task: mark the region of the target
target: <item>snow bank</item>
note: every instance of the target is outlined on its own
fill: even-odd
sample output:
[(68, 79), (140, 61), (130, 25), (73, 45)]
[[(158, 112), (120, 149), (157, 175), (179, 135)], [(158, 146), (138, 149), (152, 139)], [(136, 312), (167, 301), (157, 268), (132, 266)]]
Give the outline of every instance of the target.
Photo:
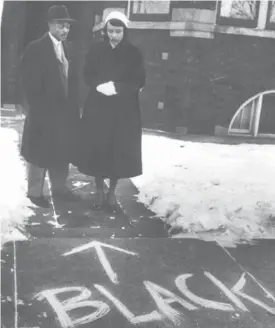
[(239, 242), (250, 241), (256, 238), (275, 238), (275, 190), (274, 186), (275, 168), (275, 147), (271, 145), (253, 145), (249, 144), (229, 145), (181, 141), (152, 135), (143, 135), (143, 152), (144, 174), (140, 177), (134, 178), (133, 181), (139, 190), (138, 200), (143, 203), (172, 227), (171, 232), (175, 231), (182, 232), (174, 237), (194, 237), (209, 240), (215, 240), (227, 246), (232, 246)]
[(4, 243), (13, 240), (21, 240), (25, 238), (21, 231), (24, 231), (24, 224), (26, 223), (26, 219), (33, 213), (28, 207), (30, 203), (26, 196), (26, 175), (23, 161), (19, 158), (18, 143), (18, 135), (16, 131), (8, 128), (1, 128), (0, 131), (0, 188), (0, 209), (1, 231), (1, 248)]

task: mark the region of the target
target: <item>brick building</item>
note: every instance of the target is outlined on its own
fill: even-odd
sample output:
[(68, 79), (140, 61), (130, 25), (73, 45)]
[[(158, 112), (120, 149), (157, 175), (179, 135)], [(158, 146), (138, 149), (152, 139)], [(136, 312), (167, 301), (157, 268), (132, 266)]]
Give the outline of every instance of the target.
[[(146, 1), (117, 1), (61, 2), (67, 5), (72, 16), (79, 21), (70, 33), (70, 37), (77, 45), (80, 77), (84, 56), (90, 44), (100, 35), (101, 21), (111, 7), (124, 11), (130, 19), (130, 39), (143, 51), (147, 72), (147, 84), (141, 94), (144, 127), (153, 128), (174, 132), (186, 131), (186, 127), (189, 133), (202, 133), (213, 134), (216, 126), (228, 127), (235, 112), (247, 99), (267, 90), (275, 90), (275, 10), (274, 1)], [(5, 103), (15, 103), (15, 68), (18, 57), (27, 43), (41, 35), (47, 29), (44, 19), (47, 8), (55, 2), (13, 2), (6, 1), (3, 12), (2, 35), (2, 98)], [(275, 133), (275, 124), (274, 93), (268, 93), (261, 100), (260, 133)], [(82, 104), (88, 90), (82, 81), (80, 87)], [(255, 103), (251, 102), (246, 118)]]

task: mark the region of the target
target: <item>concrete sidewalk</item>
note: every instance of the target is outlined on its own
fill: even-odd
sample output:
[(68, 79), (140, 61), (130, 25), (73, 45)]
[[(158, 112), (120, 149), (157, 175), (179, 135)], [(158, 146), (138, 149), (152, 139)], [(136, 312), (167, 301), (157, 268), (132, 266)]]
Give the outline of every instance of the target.
[[(226, 249), (214, 243), (191, 239), (175, 239), (167, 238), (167, 230), (162, 221), (156, 218), (152, 218), (153, 214), (135, 199), (137, 191), (129, 179), (121, 180), (117, 190), (117, 198), (122, 208), (114, 217), (105, 211), (92, 211), (95, 185), (93, 179), (80, 174), (72, 166), (69, 184), (82, 197), (81, 201), (70, 203), (57, 203), (49, 210), (34, 208), (35, 215), (29, 218), (27, 228), (28, 240), (20, 242), (12, 242), (5, 244), (2, 250), (1, 273), (1, 282), (2, 328), (72, 328), (77, 327), (114, 328), (142, 327), (151, 328), (274, 328), (275, 316), (275, 241), (260, 241), (256, 244), (239, 246), (235, 249)], [(20, 132), (22, 128), (22, 119), (15, 118), (5, 119), (6, 125)]]
[[(120, 180), (117, 191), (117, 199), (119, 203), (120, 210), (114, 216), (106, 211), (93, 211), (92, 208), (95, 188), (94, 179), (81, 174), (72, 165), (70, 173), (68, 184), (80, 197), (80, 201), (69, 203), (57, 203), (53, 204), (51, 209), (32, 208), (36, 214), (28, 219), (28, 224), (26, 228), (28, 234), (33, 237), (78, 237), (87, 236), (104, 238), (125, 237), (167, 237), (168, 233), (164, 223), (159, 218), (153, 218), (154, 214), (146, 209), (142, 204), (136, 202), (136, 197), (137, 191), (130, 179), (126, 179)], [(24, 116), (18, 115), (16, 111), (10, 110), (6, 111), (1, 111), (1, 126), (13, 129), (18, 133), (21, 140)], [(49, 186), (46, 181), (45, 188), (46, 195), (50, 195)]]
[(239, 247), (230, 253), (214, 243), (208, 243), (196, 240), (147, 239), (41, 238), (36, 240), (6, 245), (2, 253), (2, 322), (6, 328), (19, 327), (61, 328), (70, 327), (93, 327), (97, 328), (130, 327), (163, 328), (167, 327), (206, 328), (273, 328), (275, 320), (275, 242), (262, 242), (258, 245)]
[(62, 203), (52, 202), (52, 206), (50, 209), (32, 208), (36, 215), (29, 218), (29, 223), (26, 228), (29, 235), (33, 237), (47, 237), (64, 238), (81, 237), (108, 238), (125, 238), (134, 237), (153, 238), (168, 237), (167, 229), (161, 220), (157, 218), (153, 218), (153, 213), (149, 211), (141, 204), (136, 202), (135, 195), (136, 191), (130, 180), (127, 179), (120, 181), (117, 192), (117, 198), (119, 205), (119, 210), (114, 214), (110, 213), (106, 210), (94, 211), (93, 207), (95, 187), (94, 180), (81, 174), (73, 166), (68, 183), (71, 189), (79, 196), (80, 200), (68, 203)]

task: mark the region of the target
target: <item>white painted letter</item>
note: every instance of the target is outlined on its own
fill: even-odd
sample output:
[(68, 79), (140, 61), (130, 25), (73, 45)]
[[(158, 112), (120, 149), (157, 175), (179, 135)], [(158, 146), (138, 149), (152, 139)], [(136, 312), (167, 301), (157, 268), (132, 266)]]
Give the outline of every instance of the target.
[(128, 309), (121, 301), (116, 298), (107, 290), (102, 286), (100, 285), (95, 284), (94, 287), (112, 302), (114, 305), (120, 312), (125, 317), (133, 324), (137, 324), (149, 322), (162, 320), (163, 316), (158, 312), (157, 311), (153, 311), (150, 313), (138, 316), (136, 316), (131, 312)]
[(237, 295), (245, 299), (250, 301), (255, 304), (264, 309), (271, 314), (275, 315), (275, 308), (272, 308), (267, 305), (259, 300), (256, 299), (242, 292), (243, 287), (244, 288), (246, 281), (245, 277), (245, 273), (243, 273), (241, 277), (237, 283), (232, 287), (231, 291)]
[(249, 312), (249, 311), (245, 305), (241, 302), (239, 298), (234, 295), (226, 286), (210, 273), (208, 272), (204, 272), (204, 275), (216, 285), (227, 297), (230, 300), (240, 309), (245, 312)]
[(184, 300), (175, 294), (168, 290), (152, 282), (148, 281), (144, 281), (144, 284), (146, 288), (154, 300), (158, 307), (161, 312), (167, 317), (176, 325), (180, 325), (184, 316), (181, 313), (170, 306), (171, 303), (178, 303), (188, 310), (197, 310), (198, 308), (192, 304)]
[(63, 254), (63, 256), (66, 256), (78, 253), (91, 248), (95, 248), (96, 251), (100, 262), (110, 280), (115, 284), (118, 284), (118, 280), (117, 275), (113, 270), (102, 248), (103, 246), (105, 247), (131, 255), (138, 255), (138, 254), (110, 245), (96, 241), (91, 242), (83, 245), (72, 249), (72, 250)]
[(184, 274), (179, 276), (175, 279), (175, 283), (178, 289), (188, 298), (193, 302), (196, 303), (201, 306), (207, 308), (224, 311), (234, 311), (234, 309), (231, 304), (227, 303), (219, 302), (202, 298), (196, 295), (189, 290), (186, 284), (186, 280), (194, 275), (192, 274)]
[[(57, 316), (62, 328), (72, 328), (82, 324), (86, 324), (94, 321), (106, 315), (110, 310), (109, 306), (105, 303), (100, 301), (93, 301), (88, 299), (91, 295), (91, 291), (84, 287), (63, 287), (65, 288), (52, 289), (43, 291), (35, 295), (35, 299), (36, 298), (41, 301), (41, 300), (46, 299), (56, 313)], [(67, 313), (78, 308), (88, 307), (96, 308), (96, 311), (83, 317), (72, 319)], [(67, 292), (80, 292), (80, 295), (73, 297), (63, 301), (59, 301), (56, 296), (58, 294)]]

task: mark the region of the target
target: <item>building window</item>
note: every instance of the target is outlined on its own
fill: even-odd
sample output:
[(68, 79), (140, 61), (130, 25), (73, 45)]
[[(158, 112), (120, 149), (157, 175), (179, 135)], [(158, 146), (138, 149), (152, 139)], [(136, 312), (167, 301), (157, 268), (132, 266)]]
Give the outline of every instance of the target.
[(223, 17), (248, 20), (252, 20), (255, 19), (256, 15), (256, 1), (236, 1), (232, 0), (234, 1), (223, 1), (221, 5), (221, 16)]
[(260, 5), (260, 1), (252, 0), (246, 0), (248, 1), (240, 0), (222, 0), (218, 2), (218, 16), (217, 23), (220, 25), (234, 26), (255, 28), (258, 26), (258, 22)]
[(267, 20), (266, 27), (267, 29), (271, 29), (275, 30), (275, 1), (269, 1), (268, 5), (268, 9)]
[(132, 0), (131, 3), (131, 19), (139, 21), (139, 20), (144, 21), (169, 21), (170, 17), (171, 10), (170, 9), (170, 0), (157, 0), (153, 1), (149, 0)]
[(146, 0), (137, 1), (133, 0), (133, 14), (169, 14), (170, 10), (170, 1), (166, 0), (167, 1), (159, 0), (154, 1)]

